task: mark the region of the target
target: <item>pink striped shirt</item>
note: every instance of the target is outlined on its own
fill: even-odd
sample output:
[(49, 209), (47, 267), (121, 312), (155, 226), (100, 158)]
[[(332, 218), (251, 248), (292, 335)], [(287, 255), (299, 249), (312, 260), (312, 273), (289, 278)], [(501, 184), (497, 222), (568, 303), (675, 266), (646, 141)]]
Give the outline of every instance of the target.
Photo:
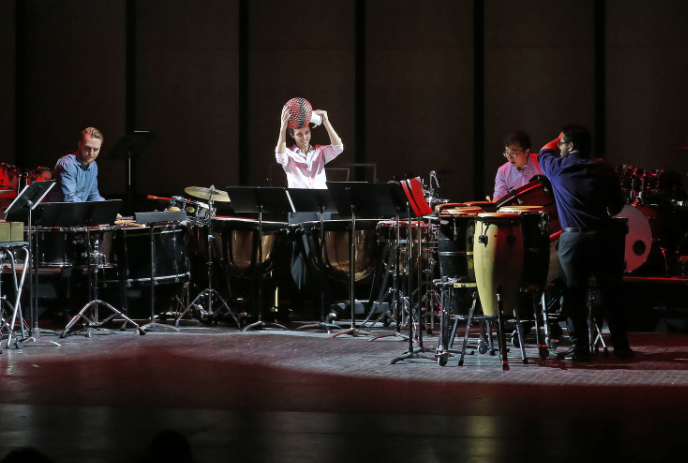
[(279, 154), (276, 149), (275, 154), (276, 160), (283, 168), (287, 175), (288, 185), (289, 188), (322, 189), (326, 189), (326, 183), (325, 165), (334, 159), (345, 150), (343, 145), (319, 145), (311, 146), (310, 150), (305, 155), (296, 145), (286, 149), (284, 153)]

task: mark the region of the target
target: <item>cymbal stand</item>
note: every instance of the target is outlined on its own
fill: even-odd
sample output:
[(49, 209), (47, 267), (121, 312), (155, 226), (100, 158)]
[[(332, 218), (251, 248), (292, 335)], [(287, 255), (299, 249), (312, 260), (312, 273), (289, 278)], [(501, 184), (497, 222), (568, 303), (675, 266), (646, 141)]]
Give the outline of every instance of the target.
[(373, 333), (356, 326), (355, 311), (355, 244), (356, 238), (355, 234), (356, 226), (356, 209), (353, 203), (351, 205), (351, 224), (349, 240), (350, 249), (349, 282), (349, 290), (351, 314), (351, 328), (337, 332), (330, 336), (330, 338), (334, 338), (344, 334), (348, 334), (355, 337), (361, 335), (373, 335)]
[[(70, 335), (74, 334), (78, 331), (69, 332), (81, 318), (83, 321), (83, 327), (80, 331), (86, 331), (85, 337), (92, 337), (94, 330), (114, 335), (114, 331), (103, 328), (102, 326), (119, 315), (125, 320), (122, 329), (129, 323), (133, 325), (141, 335), (145, 335), (146, 332), (133, 320), (110, 304), (98, 298), (98, 276), (99, 270), (106, 267), (105, 255), (100, 252), (99, 247), (100, 244), (98, 239), (91, 243), (90, 227), (86, 227), (86, 236), (88, 275), (88, 286), (90, 302), (85, 305), (77, 315), (73, 317), (60, 335), (61, 338), (65, 338)], [(98, 309), (101, 304), (114, 313), (99, 322), (99, 313)]]
[[(208, 258), (208, 287), (201, 291), (186, 307), (175, 320), (174, 325), (177, 328), (181, 319), (191, 310), (198, 310), (204, 320), (210, 320), (214, 322), (224, 313), (228, 314), (233, 318), (239, 329), (241, 329), (240, 322), (218, 291), (213, 288), (213, 242), (214, 238), (212, 226), (215, 211), (213, 199), (213, 193), (211, 190), (209, 200), (210, 216), (208, 222), (207, 248)], [(221, 304), (221, 310), (213, 311), (213, 295)], [(205, 305), (197, 304), (202, 298)]]
[[(423, 345), (422, 334), (423, 329), (422, 296), (422, 240), (420, 234), (422, 217), (418, 216), (419, 229), (418, 252), (418, 274), (417, 305), (413, 304), (412, 299), (409, 308), (409, 319), (408, 324), (409, 328), (408, 339), (409, 345), (408, 350), (392, 360), (389, 364), (395, 364), (398, 362), (406, 360), (427, 360), (435, 362), (437, 358), (423, 355), (423, 353), (434, 352), (434, 349), (425, 348)], [(412, 221), (410, 205), (411, 204), (407, 203), (407, 209), (409, 229), (408, 240), (409, 264), (408, 269), (409, 291), (410, 293), (413, 286), (413, 238)], [(418, 338), (418, 347), (413, 347), (414, 333), (413, 335), (414, 319), (413, 307), (416, 307), (416, 315), (418, 319), (418, 325), (416, 329), (416, 333)]]
[(177, 332), (181, 331), (177, 327), (156, 322), (155, 307), (155, 287), (157, 283), (155, 278), (156, 272), (156, 260), (154, 232), (155, 224), (151, 222), (150, 227), (150, 243), (151, 265), (151, 279), (150, 277), (151, 285), (150, 293), (151, 315), (150, 322), (143, 326), (142, 329), (146, 331), (156, 331)]

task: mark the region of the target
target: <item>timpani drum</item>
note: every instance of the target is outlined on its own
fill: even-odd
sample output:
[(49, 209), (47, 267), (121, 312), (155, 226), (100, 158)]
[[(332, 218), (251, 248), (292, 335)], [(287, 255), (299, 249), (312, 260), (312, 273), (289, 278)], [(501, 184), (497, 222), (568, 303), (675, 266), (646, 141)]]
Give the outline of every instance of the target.
[[(309, 259), (316, 268), (335, 280), (349, 283), (350, 277), (350, 250), (351, 220), (329, 220), (322, 223), (323, 233), (321, 233), (321, 221), (304, 222), (302, 226), (307, 236), (309, 251)], [(377, 234), (379, 219), (360, 219), (355, 222), (354, 244), (355, 252), (355, 265), (354, 272), (356, 282), (371, 276), (379, 264), (384, 246), (380, 242)]]
[[(216, 252), (221, 266), (227, 271), (229, 276), (236, 277), (251, 278), (264, 275), (272, 269), (275, 255), (277, 248), (285, 242), (286, 233), (283, 232), (290, 226), (286, 223), (280, 222), (263, 221), (261, 226), (258, 220), (242, 218), (217, 217), (212, 220), (213, 232)], [(204, 247), (205, 242), (201, 236), (200, 243)], [(204, 231), (207, 236), (207, 231), (205, 227)]]
[(471, 207), (480, 207), (483, 211), (488, 213), (492, 213), (497, 211), (497, 203), (490, 201), (468, 201), (470, 202), (465, 202), (466, 206)]
[(520, 215), (516, 213), (483, 213), (476, 216), (473, 253), (474, 251), (475, 276), (484, 315), (494, 317), (498, 315), (499, 306), (496, 295), (499, 289), (502, 298), (504, 311), (508, 313), (515, 305), (521, 282), (523, 269), (524, 249)]

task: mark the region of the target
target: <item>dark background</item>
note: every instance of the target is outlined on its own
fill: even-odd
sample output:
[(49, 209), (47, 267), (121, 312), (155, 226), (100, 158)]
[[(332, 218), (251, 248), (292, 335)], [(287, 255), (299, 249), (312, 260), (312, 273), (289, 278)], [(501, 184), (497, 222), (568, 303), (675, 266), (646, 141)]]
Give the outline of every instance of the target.
[[(562, 126), (572, 121), (590, 126), (596, 141), (596, 155), (617, 164), (686, 171), (685, 153), (666, 150), (688, 145), (688, 33), (688, 2), (681, 0), (427, 0), (321, 0), (314, 2), (279, 0), (3, 0), (0, 5), (0, 160), (26, 168), (53, 165), (59, 156), (74, 150), (80, 129), (97, 126), (105, 135), (104, 152), (99, 159), (101, 192), (108, 198), (125, 193), (124, 161), (107, 158), (115, 139), (128, 129), (152, 130), (157, 138), (137, 165), (136, 188), (139, 194), (178, 194), (186, 186), (266, 185), (278, 134), (280, 110), (294, 96), (306, 97), (316, 108), (326, 109), (346, 148), (336, 163), (377, 162), (379, 181), (409, 173), (427, 178), (430, 169), (440, 171), (444, 197), (454, 200), (478, 199), (492, 191), (495, 170), (502, 162), (502, 138), (516, 128), (530, 132), (535, 150), (556, 136)], [(314, 142), (328, 141), (324, 128), (314, 129)]]

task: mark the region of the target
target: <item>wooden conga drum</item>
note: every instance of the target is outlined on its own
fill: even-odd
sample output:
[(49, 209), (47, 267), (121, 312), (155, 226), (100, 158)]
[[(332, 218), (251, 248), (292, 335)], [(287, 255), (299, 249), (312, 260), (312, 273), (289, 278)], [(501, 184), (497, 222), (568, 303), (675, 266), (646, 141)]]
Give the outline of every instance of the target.
[(549, 230), (549, 225), (547, 221), (546, 210), (545, 206), (506, 206), (499, 208), (499, 212), (520, 214), (524, 249), (524, 269), (522, 277), (522, 284), (543, 288), (559, 274), (556, 270), (556, 276), (550, 280), (550, 268), (558, 269), (558, 262), (555, 244), (553, 255), (550, 243)]
[(509, 313), (515, 304), (521, 282), (523, 267), (523, 239), (521, 227), (521, 219), (518, 213), (481, 213), (476, 218), (473, 248), (476, 281), (484, 315), (494, 317), (498, 315), (498, 303), (496, 294), (500, 287), (504, 310)]

